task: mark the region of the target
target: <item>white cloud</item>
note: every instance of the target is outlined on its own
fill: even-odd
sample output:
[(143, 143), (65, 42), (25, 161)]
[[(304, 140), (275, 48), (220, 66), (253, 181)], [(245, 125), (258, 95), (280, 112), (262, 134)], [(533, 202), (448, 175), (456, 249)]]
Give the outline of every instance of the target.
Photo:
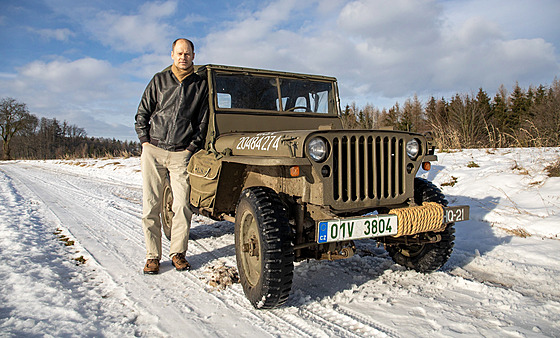
[(43, 38), (50, 40), (52, 39), (60, 41), (68, 41), (70, 38), (75, 36), (76, 34), (70, 30), (66, 28), (58, 29), (39, 29), (29, 28), (29, 30), (35, 33), (36, 33)]
[(118, 51), (127, 51), (133, 53), (151, 52), (155, 51), (170, 50), (172, 38), (175, 35), (176, 29), (168, 18), (176, 13), (177, 7), (177, 1), (161, 2), (147, 3), (141, 6), (137, 14), (131, 15), (125, 15), (110, 11), (100, 11), (95, 15), (93, 20), (88, 20), (86, 24), (87, 28), (104, 44)]
[(34, 61), (16, 70), (17, 74), (6, 76), (0, 76), (0, 91), (6, 96), (13, 97), (27, 105), (32, 113), (40, 117), (56, 118), (62, 120), (66, 120), (83, 128), (91, 135), (100, 136), (116, 135), (120, 138), (134, 139), (132, 127), (135, 110), (145, 85), (123, 79), (127, 74), (120, 69), (113, 67), (109, 62), (88, 57), (72, 61), (61, 58), (49, 61)]
[(82, 97), (85, 101), (89, 98), (98, 98), (109, 94), (107, 88), (117, 77), (114, 75), (112, 67), (108, 62), (91, 58), (84, 58), (74, 61), (70, 61), (63, 59), (56, 60), (49, 62), (39, 61), (35, 61), (21, 68), (20, 75), (17, 82), (22, 86), (30, 86), (51, 93), (65, 93), (72, 94), (73, 98)]
[[(69, 4), (67, 0), (54, 0), (48, 4), (58, 14), (66, 17), (76, 24), (78, 33), (90, 33), (89, 40), (81, 36), (74, 49), (64, 51), (64, 55), (73, 56), (79, 55), (77, 59), (70, 59), (55, 55), (46, 56), (15, 69), (13, 74), (0, 74), (0, 92), (28, 104), (31, 112), (40, 117), (57, 118), (85, 128), (89, 135), (104, 136), (114, 135), (123, 139), (136, 139), (133, 127), (134, 117), (140, 98), (149, 78), (155, 73), (171, 63), (170, 50), (172, 41), (177, 35), (177, 28), (182, 19), (177, 17), (178, 11), (178, 1), (146, 2), (131, 12), (109, 10), (91, 3)], [(55, 39), (62, 40), (79, 36), (66, 29), (36, 29), (32, 32), (46, 39)], [(91, 51), (80, 47), (91, 42), (100, 42), (109, 48), (100, 51), (107, 53), (104, 59), (84, 56), (100, 50), (93, 46)], [(114, 53), (114, 50), (128, 52), (136, 57), (128, 60), (122, 58), (123, 53)], [(123, 7), (115, 5), (114, 9)]]
[[(0, 91), (25, 102), (40, 116), (51, 114), (74, 123), (82, 116), (83, 125), (89, 133), (100, 125), (110, 130), (104, 121), (117, 121), (124, 131), (132, 121), (142, 91), (151, 76), (171, 63), (169, 52), (171, 41), (180, 35), (196, 39), (196, 64), (217, 63), (328, 75), (335, 75), (339, 80), (343, 105), (354, 100), (363, 105), (367, 102), (386, 107), (418, 93), (420, 98), (431, 95), (440, 96), (468, 92), (482, 87), (490, 93), (504, 83), (508, 87), (518, 81), (521, 86), (546, 84), (560, 74), (559, 46), (560, 30), (555, 29), (560, 3), (556, 0), (537, 0), (530, 2), (519, 0), (390, 0), (273, 0), (258, 4), (258, 9), (247, 10), (256, 4), (230, 4), (232, 21), (211, 23), (213, 14), (184, 11), (184, 3), (174, 0), (159, 2), (147, 2), (131, 11), (102, 9), (90, 2), (70, 7), (70, 0), (54, 0), (48, 5), (77, 24), (75, 31), (89, 33), (94, 43), (100, 42), (106, 46), (107, 59), (114, 63), (82, 55), (92, 55), (82, 46), (91, 42), (81, 36), (73, 51), (65, 50), (64, 55), (80, 55), (78, 60), (59, 58), (38, 60), (12, 72), (0, 74)], [(64, 41), (77, 37), (69, 30), (62, 28), (37, 31), (43, 38)]]
[(126, 74), (134, 76), (140, 79), (145, 79), (149, 80), (154, 74), (162, 70), (173, 63), (170, 54), (158, 54), (154, 53), (152, 54), (144, 54), (138, 57), (126, 62), (122, 65), (122, 69), (126, 69)]
[(435, 0), (425, 0), (421, 1), (411, 0), (394, 0), (389, 2), (382, 0), (357, 0), (349, 3), (343, 8), (337, 22), (339, 27), (352, 36), (364, 38), (372, 42), (392, 48), (407, 48), (410, 44), (414, 46), (438, 38), (439, 26), (440, 7)]
[(188, 15), (184, 17), (183, 22), (188, 25), (191, 25), (201, 23), (205, 23), (210, 21), (208, 17), (200, 15), (193, 13), (189, 13)]
[(445, 9), (446, 17), (449, 22), (459, 25), (473, 17), (479, 16), (484, 18), (499, 25), (508, 38), (536, 38), (541, 37), (548, 41), (557, 43), (560, 36), (560, 30), (553, 28), (557, 25), (558, 17), (558, 13), (560, 13), (560, 2), (556, 0), (534, 0), (530, 1), (522, 0), (454, 0), (441, 2)]
[(293, 44), (298, 42), (299, 36), (280, 28), (282, 23), (289, 23), (290, 15), (297, 5), (295, 0), (273, 2), (263, 9), (254, 13), (248, 13), (246, 19), (241, 21), (226, 23), (224, 28), (206, 36), (204, 47), (197, 57), (198, 61), (230, 64), (262, 66), (278, 63), (285, 64), (281, 60), (288, 52), (297, 52), (297, 45), (294, 49)]
[[(421, 95), (438, 95), (443, 92), (468, 92), (482, 87), (490, 92), (497, 89), (500, 84), (511, 85), (516, 81), (525, 86), (550, 82), (560, 70), (558, 55), (551, 43), (541, 38), (523, 38), (513, 35), (510, 27), (504, 27), (503, 21), (494, 20), (492, 16), (475, 14), (487, 9), (483, 2), (475, 0), (465, 2), (476, 7), (469, 9), (469, 14), (459, 20), (453, 6), (459, 2), (397, 0), (389, 2), (378, 0), (357, 0), (348, 2), (334, 1), (324, 5), (314, 0), (303, 5), (293, 2), (272, 1), (262, 10), (247, 14), (245, 19), (230, 22), (208, 35), (197, 58), (204, 63), (211, 62), (334, 75), (339, 79), (343, 100), (380, 101), (390, 98), (401, 99), (417, 93)], [(506, 3), (494, 0), (493, 12), (510, 8)]]
[(17, 74), (13, 73), (2, 73), (4, 72), (0, 73), (0, 79), (15, 79), (17, 76)]
[(466, 47), (470, 46), (474, 47), (484, 43), (487, 41), (499, 40), (504, 39), (504, 35), (497, 24), (486, 19), (480, 16), (473, 16), (475, 17), (468, 18), (456, 31), (450, 30), (451, 34), (446, 34), (449, 40), (455, 40), (461, 43)]
[(438, 69), (434, 69), (434, 78), (433, 87), (442, 89), (451, 88), (457, 90), (474, 89), (481, 87), (489, 91), (494, 91), (502, 84), (510, 86), (517, 81), (522, 82), (524, 86), (543, 84), (543, 78), (551, 82), (556, 72), (560, 71), (560, 66), (553, 45), (540, 38), (528, 39), (507, 39), (502, 27), (482, 17), (474, 17), (465, 20), (461, 26), (449, 30), (442, 41), (441, 57), (437, 59)]

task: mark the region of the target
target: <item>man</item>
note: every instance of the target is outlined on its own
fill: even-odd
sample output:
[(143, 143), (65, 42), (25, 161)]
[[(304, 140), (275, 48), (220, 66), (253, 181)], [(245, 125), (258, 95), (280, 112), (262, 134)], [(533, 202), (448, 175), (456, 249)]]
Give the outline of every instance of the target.
[(174, 267), (179, 271), (191, 269), (185, 257), (188, 245), (188, 239), (192, 214), (189, 208), (189, 193), (190, 189), (187, 179), (186, 167), (192, 154), (203, 147), (208, 121), (208, 89), (206, 80), (194, 73), (193, 61), (195, 56), (193, 43), (187, 39), (178, 39), (173, 42), (171, 54), (173, 65), (154, 75), (144, 92), (135, 119), (135, 129), (142, 144), (141, 164), (143, 184), (143, 207), (142, 222), (147, 252), (146, 257), (147, 261), (143, 271), (147, 274), (158, 274), (162, 252), (160, 215), (164, 181), (169, 172), (171, 189), (174, 197), (172, 207), (173, 215), (170, 243), (170, 256)]

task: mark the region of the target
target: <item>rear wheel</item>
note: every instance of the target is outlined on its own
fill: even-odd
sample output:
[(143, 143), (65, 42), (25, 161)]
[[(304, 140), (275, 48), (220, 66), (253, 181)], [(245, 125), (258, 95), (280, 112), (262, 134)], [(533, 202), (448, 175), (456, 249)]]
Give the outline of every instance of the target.
[(171, 239), (171, 235), (172, 221), (174, 214), (172, 210), (173, 196), (170, 184), (168, 179), (165, 179), (162, 197), (161, 202), (161, 215), (160, 219), (162, 224), (162, 228), (165, 236), (169, 240)]
[(245, 295), (255, 308), (264, 309), (270, 309), (282, 304), (288, 299), (292, 284), (294, 255), (291, 230), (286, 209), (276, 192), (268, 188), (262, 187), (252, 187), (243, 191), (236, 209), (235, 236), (236, 256), (240, 279)]
[[(454, 224), (450, 223), (443, 232), (436, 233), (441, 236), (441, 240), (435, 243), (417, 244), (399, 244), (387, 246), (387, 250), (389, 254), (396, 263), (419, 272), (431, 272), (439, 269), (445, 264), (451, 255), (454, 244)], [(440, 189), (430, 182), (421, 178), (415, 178), (415, 202), (420, 205), (424, 202), (435, 202), (447, 206), (448, 203)]]

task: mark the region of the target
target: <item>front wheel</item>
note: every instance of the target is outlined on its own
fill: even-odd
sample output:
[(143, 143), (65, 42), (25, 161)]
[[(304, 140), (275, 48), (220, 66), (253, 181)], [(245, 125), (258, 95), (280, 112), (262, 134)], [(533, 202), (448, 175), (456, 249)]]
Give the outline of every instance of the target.
[(235, 236), (236, 256), (240, 279), (245, 295), (254, 307), (260, 309), (269, 309), (283, 304), (288, 298), (292, 284), (294, 263), (294, 255), (291, 230), (286, 209), (276, 192), (268, 188), (262, 187), (252, 187), (243, 191), (237, 206), (235, 224)]
[[(441, 236), (441, 240), (435, 243), (417, 244), (399, 244), (387, 246), (387, 250), (393, 261), (400, 265), (423, 273), (435, 271), (442, 267), (447, 261), (451, 255), (454, 244), (454, 223), (450, 223), (443, 232), (436, 233)], [(418, 205), (424, 202), (435, 202), (447, 207), (448, 203), (440, 189), (430, 182), (421, 178), (415, 178), (415, 201)]]

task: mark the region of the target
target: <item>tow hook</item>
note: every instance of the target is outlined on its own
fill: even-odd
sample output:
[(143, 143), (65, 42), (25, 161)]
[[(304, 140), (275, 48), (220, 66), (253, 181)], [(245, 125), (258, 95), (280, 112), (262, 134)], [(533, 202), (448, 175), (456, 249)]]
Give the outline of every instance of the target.
[(327, 260), (332, 261), (336, 260), (349, 258), (353, 256), (356, 250), (354, 246), (350, 247), (345, 247), (341, 249), (339, 250), (341, 251), (329, 251), (325, 253), (322, 254), (320, 258), (322, 260)]

